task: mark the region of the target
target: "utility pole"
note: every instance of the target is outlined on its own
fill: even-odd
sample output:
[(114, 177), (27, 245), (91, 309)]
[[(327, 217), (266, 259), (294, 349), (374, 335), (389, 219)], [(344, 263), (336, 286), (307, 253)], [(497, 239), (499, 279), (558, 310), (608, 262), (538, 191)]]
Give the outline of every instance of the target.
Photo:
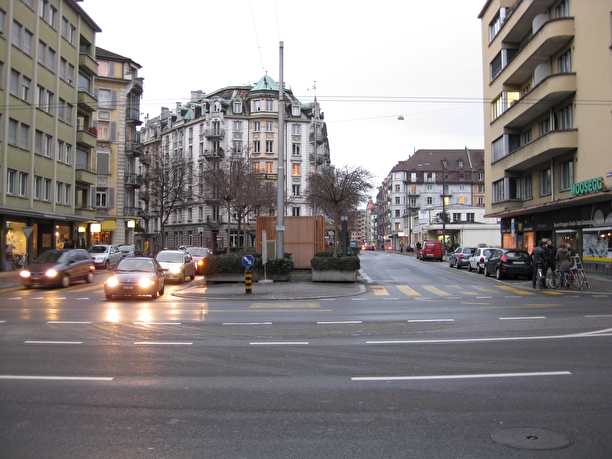
[(281, 40), (279, 47), (279, 104), (278, 113), (279, 135), (278, 158), (277, 183), (277, 222), (276, 231), (277, 235), (276, 258), (284, 259), (284, 233), (285, 229), (284, 222), (285, 205), (284, 198), (285, 191), (284, 164), (284, 145), (285, 141), (284, 128), (284, 95), (283, 56), (284, 44)]

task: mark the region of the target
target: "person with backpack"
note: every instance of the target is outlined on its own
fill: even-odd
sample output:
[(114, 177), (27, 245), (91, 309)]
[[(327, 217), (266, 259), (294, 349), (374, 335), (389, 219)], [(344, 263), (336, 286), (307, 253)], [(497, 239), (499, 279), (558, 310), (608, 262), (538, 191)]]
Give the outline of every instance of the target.
[[(542, 269), (543, 273), (546, 263), (546, 256), (544, 248), (546, 244), (545, 240), (541, 240), (538, 246), (534, 248), (532, 254), (533, 276), (532, 282), (534, 290), (536, 287), (536, 285), (539, 278), (538, 274), (538, 270)], [(542, 288), (546, 288), (545, 283)]]
[(566, 243), (561, 243), (557, 251), (556, 256), (556, 262), (558, 263), (560, 274), (560, 280), (559, 289), (565, 289), (565, 279), (566, 273), (570, 272), (571, 266), (570, 252), (566, 247)]

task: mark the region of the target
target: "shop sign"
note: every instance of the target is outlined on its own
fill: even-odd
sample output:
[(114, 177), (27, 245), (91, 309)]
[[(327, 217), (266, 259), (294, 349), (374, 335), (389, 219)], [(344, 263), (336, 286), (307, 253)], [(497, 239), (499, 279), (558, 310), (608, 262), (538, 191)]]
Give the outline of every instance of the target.
[(603, 190), (603, 182), (604, 182), (602, 177), (592, 179), (588, 180), (578, 183), (571, 185), (571, 196), (577, 196), (587, 194)]

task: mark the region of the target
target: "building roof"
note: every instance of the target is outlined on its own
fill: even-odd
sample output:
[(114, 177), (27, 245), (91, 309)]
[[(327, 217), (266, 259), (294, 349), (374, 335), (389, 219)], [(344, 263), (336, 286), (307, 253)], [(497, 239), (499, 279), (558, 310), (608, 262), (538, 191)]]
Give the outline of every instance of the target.
[(96, 58), (104, 58), (112, 60), (123, 61), (127, 61), (136, 66), (140, 69), (142, 66), (131, 59), (127, 57), (123, 56), (96, 46)]
[(413, 172), (420, 171), (433, 172), (442, 170), (441, 160), (446, 160), (448, 163), (447, 169), (452, 170), (457, 170), (459, 161), (463, 160), (463, 170), (479, 171), (484, 169), (484, 150), (471, 150), (467, 148), (459, 149), (430, 150), (426, 149), (418, 150), (411, 156), (407, 160), (401, 161), (393, 168), (391, 172)]

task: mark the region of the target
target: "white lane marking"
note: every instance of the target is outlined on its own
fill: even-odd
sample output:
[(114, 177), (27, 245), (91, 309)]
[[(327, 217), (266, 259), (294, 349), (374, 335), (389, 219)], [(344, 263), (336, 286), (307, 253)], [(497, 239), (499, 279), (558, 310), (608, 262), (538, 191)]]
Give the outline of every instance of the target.
[(149, 326), (150, 325), (181, 325), (181, 323), (179, 322), (135, 322), (132, 324), (137, 325), (145, 325)]
[(191, 342), (174, 342), (164, 341), (166, 342), (158, 341), (143, 341), (139, 342), (134, 342), (134, 345), (140, 346), (144, 346), (148, 345), (153, 346), (179, 346), (183, 345), (188, 346), (194, 344)]
[(541, 319), (546, 319), (546, 317), (544, 316), (518, 316), (514, 317), (500, 317), (499, 320), (522, 320)]
[(0, 320), (0, 323), (6, 323), (6, 320)]
[(115, 377), (90, 377), (68, 376), (46, 376), (12, 375), (0, 375), (0, 380), (42, 380), (65, 381), (112, 381)]
[(583, 317), (588, 318), (593, 318), (608, 317), (612, 317), (612, 314), (603, 314), (599, 315), (586, 315)]
[(438, 322), (453, 322), (456, 320), (454, 319), (413, 319), (406, 322), (411, 323), (419, 323)]
[(359, 320), (356, 320), (352, 321), (348, 320), (346, 321), (318, 321), (317, 324), (320, 325), (327, 325), (346, 324), (362, 324), (363, 322)]
[(83, 297), (79, 298), (75, 298), (78, 300), (89, 300), (89, 298), (87, 297)]
[(368, 301), (368, 299), (366, 298), (351, 298), (351, 301)]
[(446, 380), (469, 379), (499, 378), (520, 377), (556, 376), (573, 375), (568, 371), (553, 371), (551, 372), (531, 372), (509, 373), (476, 374), (439, 375), (409, 376), (398, 376), (376, 377), (352, 377), (351, 381), (404, 381), (427, 380)]
[(48, 321), (47, 324), (91, 324), (91, 322), (83, 321)]
[(226, 322), (228, 323), (223, 323), (223, 325), (233, 326), (250, 325), (272, 325), (272, 322)]
[(303, 342), (250, 342), (249, 345), (256, 346), (288, 346), (305, 345), (309, 345), (309, 342), (305, 341)]
[(25, 343), (23, 344), (49, 344), (68, 345), (83, 344), (82, 340), (78, 342), (76, 341), (61, 341), (39, 340), (28, 340), (23, 342)]

